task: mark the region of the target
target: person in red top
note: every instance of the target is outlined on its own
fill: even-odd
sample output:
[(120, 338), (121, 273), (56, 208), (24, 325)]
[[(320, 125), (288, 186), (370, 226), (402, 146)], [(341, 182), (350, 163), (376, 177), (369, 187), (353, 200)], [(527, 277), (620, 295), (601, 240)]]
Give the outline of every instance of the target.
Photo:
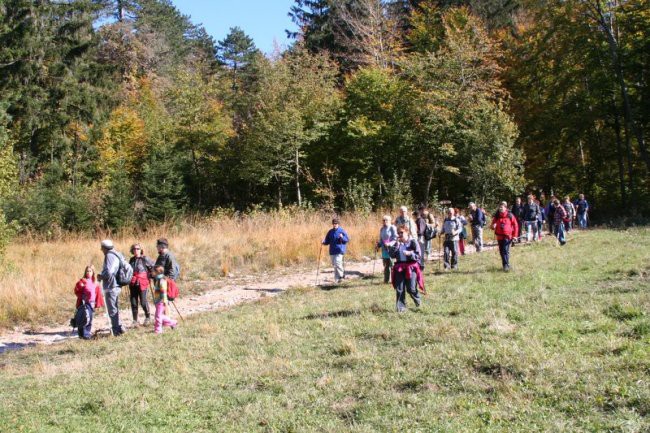
[(74, 292), (77, 297), (76, 306), (77, 310), (75, 316), (74, 323), (78, 330), (79, 337), (83, 339), (90, 339), (94, 309), (105, 306), (103, 300), (100, 286), (97, 284), (94, 266), (90, 265), (85, 268), (84, 275), (76, 284)]
[(499, 209), (493, 218), (492, 224), (499, 246), (499, 250), (502, 260), (503, 270), (506, 272), (510, 271), (510, 246), (519, 229), (517, 219), (508, 209), (506, 202), (501, 202)]

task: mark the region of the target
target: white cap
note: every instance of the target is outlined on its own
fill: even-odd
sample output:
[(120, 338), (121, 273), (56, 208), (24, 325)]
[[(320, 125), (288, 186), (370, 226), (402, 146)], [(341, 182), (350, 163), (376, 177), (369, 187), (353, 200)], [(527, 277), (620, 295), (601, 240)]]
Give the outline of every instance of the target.
[(108, 249), (112, 249), (114, 246), (112, 240), (108, 239), (101, 241), (101, 247)]
[(401, 205), (400, 210), (406, 212), (408, 210), (406, 206), (402, 206)]

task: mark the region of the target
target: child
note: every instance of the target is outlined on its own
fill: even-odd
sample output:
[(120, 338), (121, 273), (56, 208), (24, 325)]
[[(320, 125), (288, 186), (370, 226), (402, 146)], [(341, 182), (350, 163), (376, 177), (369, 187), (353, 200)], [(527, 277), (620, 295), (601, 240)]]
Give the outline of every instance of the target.
[(90, 265), (85, 268), (83, 277), (76, 284), (74, 292), (77, 297), (76, 306), (76, 311), (74, 321), (75, 325), (78, 329), (78, 333), (79, 337), (86, 340), (91, 338), (91, 332), (94, 309), (99, 308), (104, 306), (103, 299), (100, 287), (97, 283), (94, 266)]
[(163, 326), (168, 326), (174, 329), (177, 325), (177, 321), (170, 318), (166, 315), (166, 311), (168, 303), (167, 292), (168, 283), (164, 273), (165, 271), (164, 266), (155, 266), (153, 274), (154, 280), (153, 284), (155, 312), (154, 321), (154, 330), (156, 334), (161, 334), (163, 331)]
[(329, 230), (322, 244), (329, 246), (329, 252), (334, 270), (335, 283), (338, 284), (344, 277), (344, 270), (343, 257), (346, 251), (346, 245), (349, 241), (348, 235), (344, 229), (340, 227), (340, 220), (336, 217), (332, 219), (332, 224), (333, 228)]

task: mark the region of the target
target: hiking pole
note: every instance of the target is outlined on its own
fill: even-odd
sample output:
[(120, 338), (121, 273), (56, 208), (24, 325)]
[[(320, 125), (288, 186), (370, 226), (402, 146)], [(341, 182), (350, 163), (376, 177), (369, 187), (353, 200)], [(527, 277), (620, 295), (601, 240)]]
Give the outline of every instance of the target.
[(174, 307), (177, 313), (183, 322), (184, 322), (184, 319), (177, 307), (174, 301), (169, 301)]
[(323, 244), (321, 243), (319, 248), (319, 252), (317, 266), (316, 282), (315, 285), (318, 286), (319, 277), (319, 273), (321, 261), (322, 250)]
[(107, 319), (109, 324), (109, 328), (111, 336), (114, 336), (112, 325), (112, 323), (108, 312), (108, 308), (104, 294), (103, 286), (103, 282), (102, 281), (100, 292), (104, 306), (105, 310), (105, 316)]
[(374, 251), (373, 266), (372, 277), (374, 280), (375, 274), (376, 263), (377, 257), (377, 251), (378, 249), (375, 245)]

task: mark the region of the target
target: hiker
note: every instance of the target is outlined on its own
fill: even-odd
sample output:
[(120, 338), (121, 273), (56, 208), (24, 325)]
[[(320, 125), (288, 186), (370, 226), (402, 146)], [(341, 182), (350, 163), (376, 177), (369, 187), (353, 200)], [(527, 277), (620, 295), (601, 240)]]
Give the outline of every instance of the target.
[(432, 212), (425, 208), (423, 211), (423, 213), (427, 222), (427, 231), (425, 234), (425, 240), (426, 242), (424, 254), (425, 254), (425, 260), (430, 260), (432, 251), (432, 241), (437, 235), (437, 228), (438, 226), (435, 217)]
[(552, 195), (548, 204), (546, 208), (546, 218), (550, 235), (554, 235), (555, 233), (554, 227), (555, 223), (554, 212), (555, 214), (555, 207), (554, 202), (558, 199), (553, 195)]
[(589, 205), (585, 198), (584, 194), (579, 194), (579, 199), (575, 202), (576, 214), (579, 229), (586, 229), (588, 225), (588, 219)]
[(459, 208), (455, 208), (455, 213), (457, 217), (461, 224), (461, 231), (459, 235), (459, 239), (458, 243), (459, 251), (460, 255), (465, 255), (465, 239), (467, 239), (467, 233), (466, 226), (468, 222), (464, 215), (462, 213)]
[(173, 302), (178, 295), (179, 291), (176, 281), (180, 275), (180, 266), (174, 255), (169, 249), (169, 241), (165, 238), (161, 238), (157, 240), (157, 246), (158, 256), (154, 265), (155, 267), (162, 266), (164, 269), (164, 275), (167, 279), (167, 294), (169, 302)]
[(138, 327), (138, 305), (139, 303), (145, 315), (144, 326), (150, 325), (150, 311), (147, 297), (149, 285), (149, 279), (154, 263), (150, 258), (144, 255), (144, 251), (140, 243), (132, 244), (130, 251), (132, 256), (129, 262), (134, 271), (133, 276), (129, 285), (131, 310), (132, 310), (133, 326)]
[(537, 235), (539, 241), (543, 238), (543, 225), (546, 220), (546, 212), (545, 208), (540, 200), (537, 200), (534, 196), (534, 199), (535, 203), (539, 206), (539, 210), (540, 210), (537, 220)]
[(518, 231), (517, 226), (517, 219), (508, 209), (506, 202), (501, 202), (497, 212), (494, 216), (492, 223), (492, 228), (494, 231), (498, 242), (499, 250), (501, 256), (503, 269), (506, 273), (510, 271), (510, 246), (514, 237)]
[(570, 196), (566, 196), (563, 204), (562, 205), (567, 214), (567, 221), (564, 223), (566, 232), (570, 232), (572, 229), (573, 221), (576, 216), (576, 210), (573, 204), (570, 199)]
[(103, 271), (99, 274), (99, 278), (102, 282), (104, 297), (111, 323), (112, 333), (115, 336), (119, 336), (125, 333), (125, 328), (122, 326), (119, 315), (119, 298), (122, 288), (118, 283), (117, 279), (117, 275), (120, 269), (121, 262), (124, 261), (122, 254), (116, 251), (113, 243), (109, 238), (101, 242), (101, 250), (104, 255)]
[(423, 270), (425, 266), (425, 256), (424, 252), (426, 248), (426, 244), (425, 233), (427, 230), (427, 221), (424, 215), (424, 208), (420, 206), (419, 212), (414, 212), (413, 215), (415, 222), (417, 233), (417, 238), (419, 245), (421, 254), (420, 255), (420, 266)]
[(554, 230), (554, 234), (562, 247), (566, 244), (565, 226), (565, 222), (569, 219), (566, 211), (558, 199), (554, 199), (551, 204), (554, 208), (554, 220), (553, 224)]
[(338, 217), (332, 218), (332, 224), (333, 228), (328, 231), (325, 238), (322, 243), (324, 245), (329, 245), (329, 254), (331, 258), (331, 262), (334, 269), (334, 275), (335, 283), (338, 284), (341, 280), (345, 278), (344, 263), (343, 258), (346, 251), (346, 245), (349, 241), (349, 237), (345, 230), (340, 227), (340, 221)]
[(474, 202), (470, 202), (469, 205), (470, 215), (469, 213), (469, 218), (471, 225), (472, 241), (477, 252), (481, 252), (483, 248), (483, 228), (486, 224), (485, 214)]
[(517, 220), (518, 226), (518, 231), (515, 237), (515, 242), (521, 242), (522, 230), (524, 226), (523, 222), (524, 220), (524, 206), (520, 197), (517, 197), (511, 209), (511, 213), (514, 215)]
[(527, 203), (523, 206), (522, 215), (526, 230), (526, 239), (529, 243), (532, 240), (538, 241), (540, 232), (539, 227), (539, 220), (541, 213), (540, 205), (535, 202), (534, 196), (531, 194), (527, 196)]
[(396, 219), (394, 223), (395, 227), (405, 226), (409, 228), (409, 233), (413, 236), (417, 236), (417, 228), (413, 219), (408, 216), (408, 210), (406, 206), (401, 206), (399, 210), (400, 215)]
[(421, 251), (419, 244), (415, 239), (411, 237), (407, 226), (400, 226), (397, 231), (398, 235), (397, 242), (390, 247), (390, 256), (396, 260), (393, 267), (392, 276), (393, 286), (396, 291), (396, 310), (400, 313), (406, 311), (406, 293), (407, 291), (418, 308), (421, 304), (421, 300), (418, 287), (424, 290), (423, 276), (419, 264)]
[(394, 245), (397, 240), (397, 229), (391, 222), (392, 220), (390, 215), (385, 215), (383, 218), (383, 224), (380, 230), (379, 239), (376, 246), (377, 249), (381, 248), (382, 258), (384, 270), (384, 283), (386, 284), (390, 282), (393, 265), (393, 262), (390, 256), (390, 248)]
[(79, 338), (87, 340), (91, 338), (91, 331), (94, 312), (96, 308), (100, 308), (104, 306), (103, 299), (101, 295), (100, 288), (97, 282), (95, 269), (93, 265), (89, 265), (85, 268), (83, 277), (77, 282), (74, 292), (77, 297), (76, 306), (76, 312), (73, 320), (78, 330)]
[(155, 307), (154, 326), (154, 332), (160, 335), (163, 331), (163, 326), (167, 326), (173, 329), (178, 325), (177, 321), (170, 318), (167, 311), (169, 301), (167, 294), (169, 278), (165, 276), (165, 267), (160, 265), (154, 267), (153, 276), (154, 306)]
[(441, 233), (445, 235), (443, 244), (444, 252), (444, 266), (445, 270), (454, 269), (458, 269), (458, 246), (459, 236), (462, 230), (462, 225), (459, 220), (455, 216), (454, 208), (450, 207), (447, 211), (447, 216), (444, 220)]

